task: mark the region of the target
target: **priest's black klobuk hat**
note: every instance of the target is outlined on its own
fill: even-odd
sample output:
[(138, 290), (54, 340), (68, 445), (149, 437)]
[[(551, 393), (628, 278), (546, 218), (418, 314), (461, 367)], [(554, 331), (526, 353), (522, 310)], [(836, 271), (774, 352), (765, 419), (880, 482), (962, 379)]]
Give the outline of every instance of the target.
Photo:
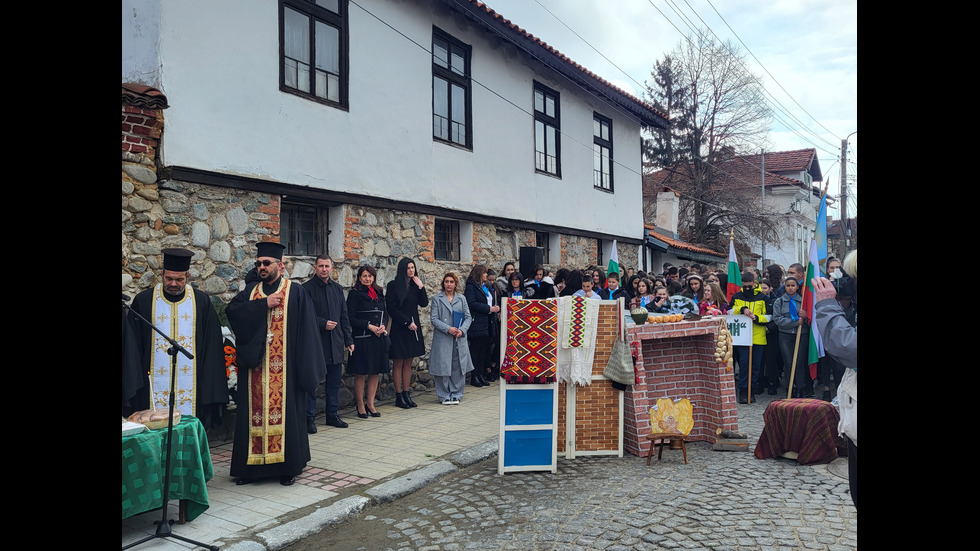
[(257, 258), (266, 257), (275, 258), (281, 261), (285, 247), (279, 243), (271, 242), (259, 242), (257, 245)]
[(181, 272), (188, 271), (193, 254), (191, 251), (181, 248), (169, 248), (161, 250), (164, 256), (163, 266), (165, 270)]

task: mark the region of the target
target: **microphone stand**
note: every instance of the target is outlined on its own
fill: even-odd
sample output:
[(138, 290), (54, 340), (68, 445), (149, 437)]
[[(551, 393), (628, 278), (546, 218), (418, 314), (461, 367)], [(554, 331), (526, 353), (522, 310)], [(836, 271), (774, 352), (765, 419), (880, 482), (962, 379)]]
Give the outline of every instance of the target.
[(164, 338), (171, 345), (167, 352), (171, 357), (171, 378), (169, 404), (164, 485), (162, 495), (162, 515), (160, 521), (155, 521), (156, 529), (154, 534), (138, 541), (122, 547), (122, 551), (129, 549), (156, 538), (174, 538), (189, 543), (206, 548), (212, 551), (218, 551), (219, 547), (202, 543), (173, 533), (171, 528), (174, 521), (167, 518), (168, 512), (169, 490), (171, 470), (171, 451), (173, 427), (173, 415), (175, 407), (175, 392), (177, 365), (177, 352), (182, 353), (189, 359), (194, 359), (193, 354), (159, 329), (156, 326), (126, 304), (124, 294), (123, 305), (137, 318), (141, 320)]

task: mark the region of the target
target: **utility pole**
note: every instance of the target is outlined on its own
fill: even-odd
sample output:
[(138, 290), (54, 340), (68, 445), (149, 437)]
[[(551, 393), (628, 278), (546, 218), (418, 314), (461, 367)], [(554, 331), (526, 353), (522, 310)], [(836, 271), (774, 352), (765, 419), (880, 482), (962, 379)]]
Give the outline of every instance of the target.
[[(761, 165), (762, 206), (760, 212), (766, 212), (765, 207), (765, 165), (764, 148), (761, 152)], [(762, 241), (762, 264), (761, 269), (764, 270), (766, 266), (765, 264), (766, 254), (766, 244), (764, 238)]]
[(842, 140), (841, 151), (841, 164), (840, 187), (841, 209), (841, 230), (843, 238), (843, 250), (841, 253), (841, 258), (845, 257), (849, 249), (849, 225), (847, 217), (847, 202), (846, 179), (846, 162), (847, 138)]

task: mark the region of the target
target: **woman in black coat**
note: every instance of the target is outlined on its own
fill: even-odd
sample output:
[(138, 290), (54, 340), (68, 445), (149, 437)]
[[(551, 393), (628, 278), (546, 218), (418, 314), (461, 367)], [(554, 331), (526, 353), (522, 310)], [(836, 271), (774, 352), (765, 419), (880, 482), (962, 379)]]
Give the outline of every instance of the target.
[(420, 326), (419, 307), (428, 307), (428, 299), (422, 282), (417, 273), (416, 266), (412, 258), (403, 257), (398, 264), (395, 279), (387, 284), (386, 305), (392, 321), (390, 333), (391, 344), (389, 354), (392, 361), (392, 373), (396, 396), (395, 406), (402, 408), (418, 407), (411, 398), (410, 393), (412, 374), (412, 358), (425, 355), (425, 346)]
[[(388, 339), (385, 327), (388, 321), (383, 290), (376, 282), (376, 271), (372, 266), (364, 265), (358, 269), (356, 282), (349, 292), (347, 300), (348, 310), (355, 346), (354, 352), (350, 356), (348, 363), (348, 372), (355, 374), (354, 391), (358, 417), (364, 419), (370, 417), (380, 417), (380, 413), (375, 410), (374, 403), (380, 374), (388, 372)], [(367, 406), (364, 398), (366, 384)]]
[(476, 387), (490, 385), (485, 379), (489, 362), (489, 357), (491, 345), (491, 315), (499, 312), (500, 308), (494, 301), (493, 294), (485, 287), (487, 267), (478, 263), (472, 270), (466, 284), (464, 295), (472, 317), (472, 322), (467, 332), (470, 355), (475, 369), (471, 374), (471, 384)]

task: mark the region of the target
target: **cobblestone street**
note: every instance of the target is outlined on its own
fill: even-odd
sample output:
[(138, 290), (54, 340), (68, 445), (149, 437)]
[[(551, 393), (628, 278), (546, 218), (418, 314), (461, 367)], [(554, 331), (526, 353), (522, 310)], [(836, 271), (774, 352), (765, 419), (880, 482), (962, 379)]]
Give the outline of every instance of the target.
[[(688, 445), (688, 465), (678, 451), (664, 451), (664, 459), (647, 467), (642, 457), (580, 457), (574, 460), (559, 459), (557, 474), (534, 472), (497, 475), (495, 457), (456, 472), (411, 495), (379, 507), (372, 508), (346, 522), (301, 542), (290, 549), (429, 550), (499, 549), (554, 550), (701, 549), (726, 550), (764, 549), (783, 550), (807, 549), (848, 550), (857, 548), (857, 516), (848, 494), (847, 480), (831, 472), (847, 472), (824, 465), (802, 466), (791, 460), (758, 460), (749, 452), (716, 452), (703, 442)], [(743, 429), (754, 448), (761, 428), (761, 414), (769, 400), (762, 396), (762, 403), (738, 406)]]

